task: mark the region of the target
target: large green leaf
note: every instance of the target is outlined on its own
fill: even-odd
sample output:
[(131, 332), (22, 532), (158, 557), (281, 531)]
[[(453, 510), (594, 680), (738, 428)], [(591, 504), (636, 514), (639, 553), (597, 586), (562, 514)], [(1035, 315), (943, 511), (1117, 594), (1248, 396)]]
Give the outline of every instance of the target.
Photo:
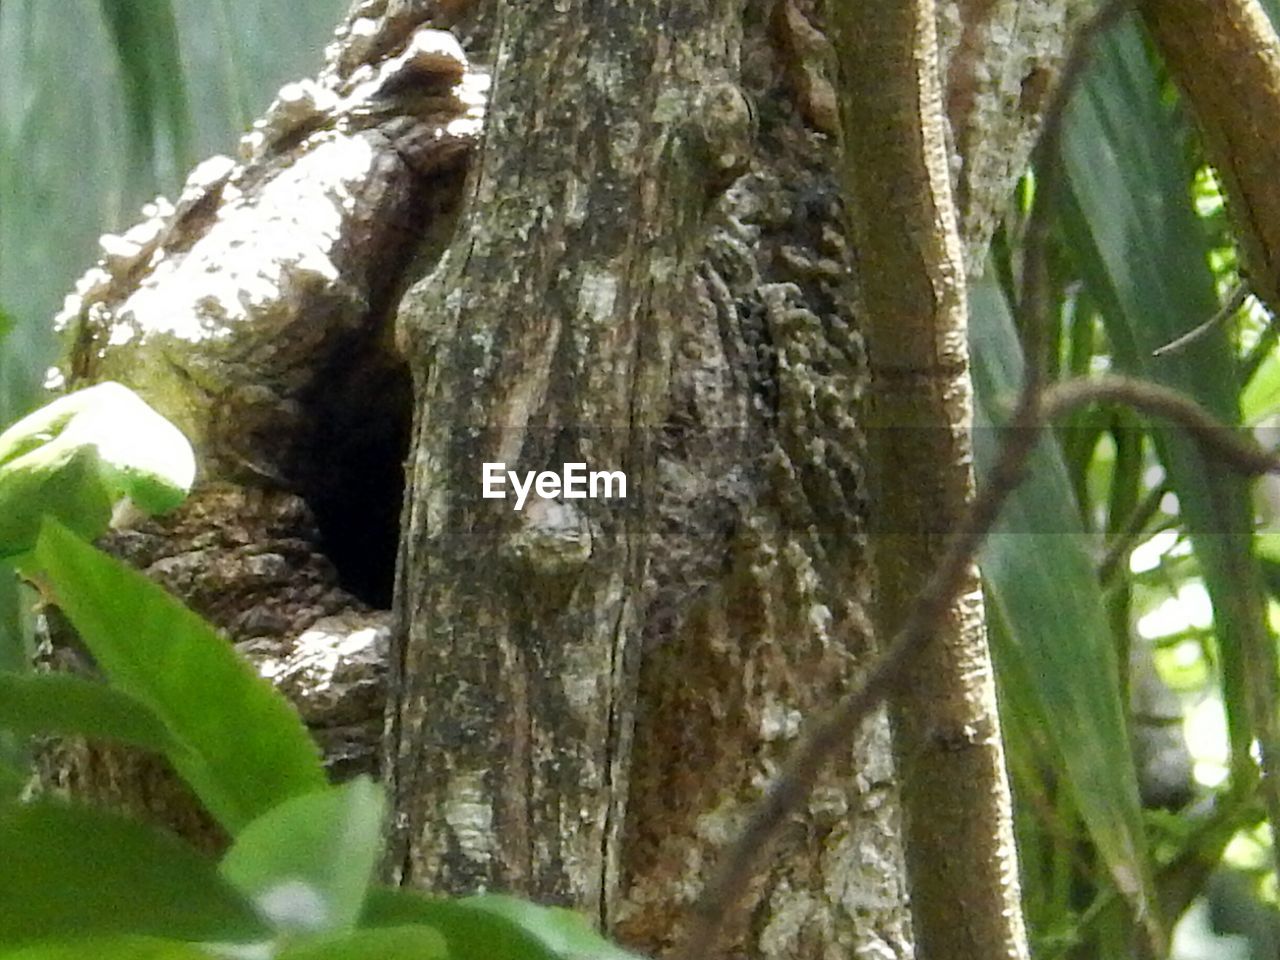
[(18, 798), (31, 778), (31, 771), (23, 769), (5, 758), (0, 760), (0, 804), (8, 803)]
[(225, 942), (248, 942), (264, 938), (268, 933), (248, 902), (218, 876), (215, 864), (176, 839), (128, 819), (88, 809), (41, 803), (0, 808), (0, 946), (12, 946), (47, 939), (114, 934)]
[(18, 673), (0, 672), (0, 726), (26, 735), (48, 733), (79, 735), (104, 738), (165, 754), (176, 761), (186, 755), (186, 748), (175, 739), (154, 711), (136, 697), (102, 683), (63, 673)]
[[(980, 557), (988, 604), (1006, 629), (992, 631), (995, 661), (1008, 707), (1019, 711), (1019, 721), (1040, 727), (1061, 759), (1067, 785), (1092, 840), (1119, 890), (1141, 911), (1155, 904), (1136, 777), (1127, 734), (1116, 653), (1111, 643), (1100, 589), (1067, 469), (1056, 443), (1047, 435), (1033, 453), (1025, 481), (1010, 498)], [(1019, 341), (1000, 290), (993, 281), (983, 281), (971, 290), (970, 330), (976, 405), (975, 455), (980, 481), (994, 461), (998, 434), (991, 425), (1004, 422), (1021, 380), (1023, 363)]]
[(483, 914), (463, 901), (436, 899), (402, 888), (378, 888), (370, 891), (360, 922), (361, 928), (378, 928), (422, 924), (438, 932), (447, 942), (450, 960), (558, 960), (557, 955), (518, 925), (504, 918)]
[(454, 900), (431, 899), (408, 890), (386, 888), (371, 890), (361, 922), (362, 928), (424, 924), (439, 932), (447, 941), (450, 960), (566, 960), (589, 957), (593, 960), (636, 960), (636, 956), (609, 942), (595, 933), (582, 917), (565, 909), (543, 907), (510, 897), (491, 895)]
[(579, 913), (559, 907), (545, 907), (514, 897), (502, 895), (482, 895), (466, 898), (461, 902), (464, 906), (494, 917), (510, 920), (561, 958), (574, 958), (589, 957), (593, 960), (638, 960), (636, 955), (619, 947), (600, 936)]
[(135, 937), (94, 937), (89, 939), (44, 942), (12, 951), (0, 950), (0, 960), (174, 960), (210, 960), (211, 954), (194, 945), (177, 941)]
[[(1218, 329), (1182, 350), (1156, 359), (1151, 352), (1201, 323), (1218, 309), (1215, 284), (1208, 260), (1210, 240), (1191, 203), (1183, 126), (1167, 104), (1137, 29), (1127, 22), (1104, 37), (1065, 118), (1062, 161), (1068, 187), (1060, 211), (1064, 237), (1105, 320), (1116, 364), (1125, 372), (1150, 378), (1191, 398), (1226, 424), (1239, 423), (1239, 386), (1233, 356), (1224, 330)], [(1247, 710), (1247, 683), (1250, 656), (1269, 657), (1258, 572), (1250, 548), (1251, 511), (1245, 483), (1205, 458), (1192, 439), (1165, 424), (1152, 431), (1213, 602), (1236, 769), (1247, 771), (1253, 734)]]
[(293, 798), (269, 811), (242, 830), (221, 864), (222, 875), (253, 902), (278, 930), (307, 933), (349, 930), (358, 918), (381, 851), (381, 830), (384, 812), (382, 789), (362, 777), (346, 784)]
[(447, 950), (444, 938), (432, 928), (418, 925), (363, 930), (343, 935), (326, 937), (287, 949), (278, 954), (278, 960), (455, 960), (455, 955)]
[(141, 700), (160, 717), (173, 736), (191, 750), (190, 760), (175, 758), (175, 766), (212, 813), (232, 834), (282, 801), (323, 788), (326, 781), (316, 748), (291, 705), (251, 668), (211, 626), (144, 576), (77, 539), (54, 521), (46, 521), (32, 559), (44, 587), (71, 622), (112, 684)]

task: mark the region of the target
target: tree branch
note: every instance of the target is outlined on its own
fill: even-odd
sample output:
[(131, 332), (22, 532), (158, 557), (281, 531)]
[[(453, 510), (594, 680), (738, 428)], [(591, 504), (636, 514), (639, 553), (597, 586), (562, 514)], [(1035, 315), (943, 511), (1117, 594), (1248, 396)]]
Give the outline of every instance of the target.
[(1221, 178), (1248, 274), (1250, 286), (1274, 315), (1280, 310), (1280, 193), (1274, 172), (1280, 168), (1280, 43), (1259, 0), (1142, 0), (1137, 6), (1172, 76), (1199, 123), (1208, 156)]

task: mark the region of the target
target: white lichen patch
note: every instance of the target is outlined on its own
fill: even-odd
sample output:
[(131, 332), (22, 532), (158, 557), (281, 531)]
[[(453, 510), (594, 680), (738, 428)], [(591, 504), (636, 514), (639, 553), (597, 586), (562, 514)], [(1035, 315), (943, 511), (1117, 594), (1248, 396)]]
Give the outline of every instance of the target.
[(587, 203), (589, 195), (589, 189), (587, 184), (576, 176), (569, 174), (564, 189), (564, 218), (566, 226), (573, 228), (580, 227), (586, 220), (588, 209)]
[(776, 700), (771, 695), (760, 710), (759, 721), (759, 736), (766, 742), (793, 739), (798, 736), (803, 717), (800, 711)]
[(800, 954), (800, 939), (806, 928), (814, 923), (823, 923), (826, 908), (807, 892), (791, 890), (786, 880), (779, 883), (772, 896), (768, 923), (760, 934), (759, 945), (762, 955), (766, 957), (790, 957)]
[[(369, 179), (377, 157), (369, 143), (360, 138), (328, 138), (263, 189), (253, 210), (225, 201), (219, 215), (229, 228), (213, 232), (196, 244), (185, 258), (162, 262), (121, 311), (120, 321), (130, 322), (142, 336), (162, 335), (192, 343), (229, 336), (237, 325), (254, 318), (260, 305), (278, 302), (282, 289), (295, 291), (335, 283), (341, 275), (330, 254), (341, 239), (353, 192)], [(244, 230), (236, 229), (236, 220), (244, 220)]]
[(694, 832), (699, 839), (716, 848), (723, 847), (737, 837), (746, 818), (746, 813), (740, 803), (731, 799), (726, 799), (716, 806), (700, 815), (697, 819)]
[(488, 792), (484, 785), (484, 775), (480, 772), (462, 772), (453, 774), (449, 779), (444, 806), (444, 819), (452, 830), (459, 850), (468, 859), (477, 864), (487, 863), (494, 855), (496, 847), (493, 831), (493, 813)]
[(593, 651), (570, 651), (568, 659), (573, 662), (566, 670), (561, 679), (561, 685), (566, 701), (575, 714), (587, 721), (592, 720), (600, 707), (602, 690), (604, 677), (599, 676), (598, 661)]
[(901, 886), (902, 866), (899, 857), (889, 852), (893, 847), (873, 824), (864, 823), (845, 833), (823, 854), (824, 895), (852, 916), (894, 911), (900, 904), (902, 896)]
[(619, 283), (617, 276), (608, 270), (588, 267), (583, 272), (579, 288), (578, 307), (580, 314), (594, 323), (603, 325), (611, 320), (616, 305)]
[(573, 505), (559, 500), (532, 498), (520, 514), (520, 524), (507, 541), (506, 548), (511, 558), (520, 562), (523, 566), (544, 575), (556, 575), (580, 569), (590, 556), (593, 538), (590, 524), (585, 515)]

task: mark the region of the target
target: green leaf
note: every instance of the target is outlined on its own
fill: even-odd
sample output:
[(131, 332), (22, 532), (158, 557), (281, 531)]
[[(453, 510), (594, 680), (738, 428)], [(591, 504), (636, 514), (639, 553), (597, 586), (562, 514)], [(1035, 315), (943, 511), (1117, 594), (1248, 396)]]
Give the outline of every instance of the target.
[(210, 625), (144, 576), (81, 541), (54, 521), (47, 521), (31, 559), (48, 592), (69, 619), (111, 683), (145, 703), (163, 722), (173, 737), (191, 749), (189, 758), (174, 758), (176, 768), (216, 818), (232, 834), (283, 801), (324, 787), (325, 777), (316, 748), (292, 706), (252, 669)]
[(481, 911), (463, 900), (432, 899), (415, 891), (399, 888), (376, 888), (370, 891), (360, 923), (361, 928), (396, 927), (411, 924), (422, 924), (436, 931), (446, 939), (450, 960), (559, 960), (558, 955), (511, 920)]
[(176, 760), (187, 751), (176, 741), (153, 710), (134, 696), (101, 683), (63, 673), (20, 673), (0, 672), (0, 726), (25, 734), (56, 733), (106, 738), (164, 754)]
[(165, 127), (179, 168), (185, 168), (190, 162), (190, 119), (184, 80), (184, 70), (173, 7), (170, 0), (100, 0), (103, 16), (111, 32), (122, 76), (130, 130), (130, 155), (135, 179), (142, 177), (150, 181), (154, 167), (155, 131), (160, 124)]
[(0, 804), (5, 804), (17, 799), (30, 780), (32, 773), (28, 770), (22, 770), (5, 761), (0, 761)]
[[(1105, 615), (1100, 588), (1067, 469), (1057, 444), (1047, 435), (1034, 452), (1023, 483), (1012, 495), (980, 555), (988, 605), (1007, 630), (992, 630), (993, 652), (1008, 710), (1016, 711), (1019, 719), (1043, 731), (1062, 760), (1066, 780), (1086, 828), (1117, 887), (1133, 905), (1150, 909), (1155, 903), (1136, 775), (1131, 755), (1120, 688), (1120, 672)], [(998, 436), (991, 424), (1003, 423), (1021, 381), (1023, 362), (1018, 338), (1002, 294), (994, 282), (986, 279), (971, 288), (970, 330), (976, 405), (975, 456), (980, 481), (994, 461)]]
[(424, 924), (439, 932), (447, 941), (450, 960), (566, 960), (570, 958), (590, 958), (594, 960), (636, 960), (636, 955), (617, 947), (595, 933), (581, 917), (568, 910), (542, 907), (510, 897), (490, 895), (454, 900), (431, 899), (410, 890), (380, 888), (371, 890), (361, 922), (361, 927), (379, 927)]
[[(1066, 115), (1062, 159), (1068, 186), (1060, 212), (1066, 245), (1078, 261), (1090, 293), (1101, 309), (1117, 365), (1125, 372), (1151, 379), (1190, 397), (1225, 424), (1239, 424), (1239, 381), (1226, 330), (1218, 328), (1184, 349), (1155, 359), (1151, 353), (1212, 316), (1219, 307), (1209, 256), (1211, 240), (1192, 207), (1182, 123), (1166, 102), (1139, 32), (1127, 22), (1104, 37)], [(1274, 649), (1258, 650), (1251, 638), (1265, 639), (1260, 578), (1250, 549), (1251, 507), (1246, 482), (1205, 457), (1192, 438), (1163, 424), (1151, 434), (1166, 469), (1213, 604), (1236, 774), (1252, 776), (1249, 748), (1255, 734), (1247, 706), (1248, 676), (1275, 675), (1275, 666), (1248, 666), (1257, 657), (1274, 659)]]
[(147, 513), (161, 513), (176, 507), (184, 500), (195, 477), (194, 454), (185, 436), (129, 389), (108, 381), (59, 398), (18, 421), (0, 434), (0, 558), (22, 554), (32, 547), (42, 516), (52, 515), (86, 539), (94, 539), (108, 529), (114, 505), (127, 497)]
[(1243, 391), (1241, 399), (1241, 412), (1244, 423), (1256, 424), (1280, 411), (1280, 351), (1272, 350), (1263, 359), (1256, 372)]
[(0, 862), (3, 866), (3, 881), (0, 885), (0, 946), (14, 946), (44, 939), (113, 934), (243, 943), (264, 938), (268, 933), (248, 903), (218, 876), (215, 864), (171, 836), (126, 819), (90, 809), (39, 803), (0, 808)]
[(278, 955), (279, 960), (437, 960), (454, 960), (454, 955), (447, 950), (445, 941), (439, 933), (428, 927), (412, 925), (365, 930), (341, 936), (326, 937), (287, 949)]
[(177, 941), (137, 937), (93, 937), (87, 939), (40, 943), (13, 951), (0, 951), (0, 960), (120, 960), (210, 960), (211, 954), (194, 945)]
[(46, 516), (56, 517), (63, 525), (85, 539), (97, 538), (109, 528), (114, 499), (103, 481), (100, 458), (95, 447), (50, 443), (35, 451), (14, 459), (0, 467), (0, 560), (12, 559), (15, 563), (32, 548), (38, 535), (41, 521)]
[(221, 865), (222, 876), (254, 902), (260, 913), (284, 932), (344, 931), (355, 926), (380, 853), (384, 803), (381, 789), (364, 776), (339, 787), (332, 787), (286, 801), (243, 828)]
[(590, 957), (594, 960), (637, 960), (637, 955), (613, 944), (595, 932), (582, 915), (567, 909), (556, 907), (545, 907), (514, 897), (502, 895), (482, 895), (466, 898), (462, 901), (464, 905), (496, 917), (502, 917), (514, 923), (558, 956), (566, 958)]

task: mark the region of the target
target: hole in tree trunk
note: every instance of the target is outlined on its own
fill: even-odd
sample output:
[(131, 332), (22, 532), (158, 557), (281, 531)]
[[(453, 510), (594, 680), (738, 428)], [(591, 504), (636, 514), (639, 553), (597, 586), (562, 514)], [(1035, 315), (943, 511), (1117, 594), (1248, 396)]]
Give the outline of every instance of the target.
[(407, 368), (382, 356), (371, 362), (356, 362), (352, 356), (336, 358), (329, 376), (319, 378), (322, 384), (307, 407), (306, 419), (311, 427), (301, 492), (314, 513), (321, 536), (321, 548), (335, 566), (342, 587), (371, 606), (384, 609), (391, 607), (405, 479), (404, 465), (408, 450), (412, 410), (412, 383)]

